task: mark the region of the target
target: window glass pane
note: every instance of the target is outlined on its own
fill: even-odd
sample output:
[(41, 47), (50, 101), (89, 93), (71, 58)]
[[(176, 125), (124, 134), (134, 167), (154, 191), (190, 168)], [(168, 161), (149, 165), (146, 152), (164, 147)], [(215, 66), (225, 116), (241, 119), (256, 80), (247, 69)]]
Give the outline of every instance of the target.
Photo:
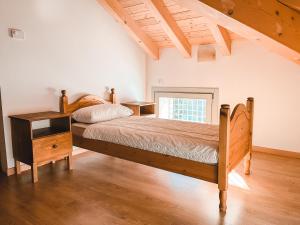
[(199, 122), (204, 123), (206, 120), (206, 108), (207, 100), (205, 99), (199, 99), (179, 98), (163, 97), (159, 97), (159, 118), (178, 120), (188, 121), (195, 122)]

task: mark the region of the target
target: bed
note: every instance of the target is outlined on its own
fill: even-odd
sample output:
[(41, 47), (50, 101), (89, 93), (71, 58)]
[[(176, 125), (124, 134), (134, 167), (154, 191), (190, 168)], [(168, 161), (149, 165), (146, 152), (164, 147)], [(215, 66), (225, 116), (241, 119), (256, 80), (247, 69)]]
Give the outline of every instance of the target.
[[(175, 121), (167, 121), (155, 118), (144, 118), (138, 117), (123, 118), (92, 125), (77, 123), (72, 123), (73, 144), (78, 147), (142, 164), (188, 176), (218, 184), (219, 194), (219, 208), (221, 212), (226, 212), (227, 206), (228, 173), (233, 169), (244, 159), (244, 173), (250, 175), (250, 167), (252, 147), (253, 114), (254, 106), (254, 98), (248, 98), (246, 104), (237, 104), (231, 114), (229, 105), (221, 105), (220, 112), (220, 124), (217, 126)], [(64, 89), (60, 101), (60, 111), (64, 113), (72, 113), (79, 109), (94, 105), (103, 104), (103, 100), (96, 96), (88, 95), (81, 97), (72, 103), (68, 103), (68, 98)], [(108, 102), (115, 103), (116, 95), (112, 88)], [(192, 151), (180, 151), (186, 148)], [(179, 149), (175, 147), (179, 145)]]

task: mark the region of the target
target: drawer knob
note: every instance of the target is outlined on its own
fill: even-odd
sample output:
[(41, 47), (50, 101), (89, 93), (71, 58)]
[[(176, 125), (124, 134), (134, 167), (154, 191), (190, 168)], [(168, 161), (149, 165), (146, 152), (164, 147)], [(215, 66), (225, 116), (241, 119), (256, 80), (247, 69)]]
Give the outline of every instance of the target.
[(52, 147), (54, 149), (55, 149), (59, 146), (57, 144), (53, 144)]

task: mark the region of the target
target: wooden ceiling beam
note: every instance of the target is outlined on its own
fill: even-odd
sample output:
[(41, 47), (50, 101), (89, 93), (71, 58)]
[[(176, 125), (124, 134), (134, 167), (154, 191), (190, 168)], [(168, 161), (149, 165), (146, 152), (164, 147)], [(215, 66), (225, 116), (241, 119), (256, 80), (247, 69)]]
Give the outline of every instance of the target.
[(297, 11), (300, 12), (300, 1), (298, 0), (277, 0), (288, 7)]
[(141, 47), (154, 59), (157, 60), (159, 59), (159, 49), (156, 43), (152, 41), (153, 40), (142, 31), (142, 30), (126, 11), (125, 11), (117, 0), (97, 0), (99, 4), (103, 6), (115, 19), (123, 25), (128, 32)]
[(208, 22), (207, 25), (209, 28), (216, 42), (216, 43), (219, 47), (222, 54), (222, 55), (229, 56), (231, 53), (231, 39), (227, 29), (219, 25), (212, 22)]
[(291, 60), (299, 64), (300, 64), (300, 13), (284, 5), (278, 1), (262, 0), (257, 1), (253, 0), (246, 1), (244, 0), (192, 0), (174, 0), (179, 4), (196, 12), (198, 12), (207, 17), (214, 22), (232, 31), (245, 38), (253, 40)]
[(165, 6), (163, 1), (161, 0), (145, 0), (143, 1), (147, 4), (154, 14), (156, 19), (161, 25), (164, 31), (165, 32), (172, 42), (181, 53), (184, 57), (189, 58), (191, 57), (192, 48), (191, 45), (180, 28), (179, 27), (174, 19), (168, 10)]

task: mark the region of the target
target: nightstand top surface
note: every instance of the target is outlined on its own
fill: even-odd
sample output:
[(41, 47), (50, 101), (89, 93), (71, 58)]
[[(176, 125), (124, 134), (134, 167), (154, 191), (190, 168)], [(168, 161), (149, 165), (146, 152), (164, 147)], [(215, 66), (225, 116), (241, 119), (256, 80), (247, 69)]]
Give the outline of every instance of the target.
[(136, 101), (134, 102), (126, 102), (121, 104), (126, 105), (130, 105), (139, 106), (154, 105), (157, 103), (153, 102), (148, 102), (140, 101)]
[(24, 120), (29, 121), (37, 121), (50, 119), (54, 119), (58, 118), (67, 117), (71, 115), (68, 113), (63, 113), (52, 111), (45, 111), (47, 112), (42, 112), (34, 113), (24, 114), (8, 116), (11, 118)]

